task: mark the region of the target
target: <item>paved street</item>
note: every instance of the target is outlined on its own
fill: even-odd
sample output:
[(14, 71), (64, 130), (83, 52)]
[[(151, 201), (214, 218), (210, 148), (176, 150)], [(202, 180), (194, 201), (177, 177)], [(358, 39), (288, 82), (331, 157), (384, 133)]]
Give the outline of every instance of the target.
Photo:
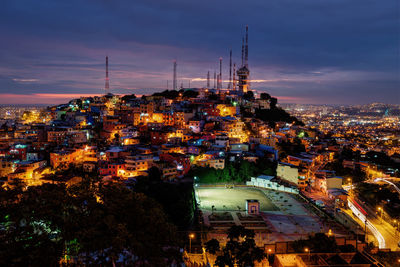
[[(384, 221), (380, 218), (367, 218), (367, 226), (368, 230), (374, 237), (374, 242), (378, 244), (380, 248), (389, 248), (393, 251), (400, 251), (400, 248), (398, 247), (398, 243), (400, 240), (400, 236), (398, 231), (396, 232), (394, 228), (388, 223)], [(349, 215), (359, 223), (361, 227), (365, 228), (365, 217), (363, 213), (360, 208), (353, 204), (349, 201), (350, 210), (346, 211), (348, 215)], [(371, 239), (368, 240), (371, 241)]]

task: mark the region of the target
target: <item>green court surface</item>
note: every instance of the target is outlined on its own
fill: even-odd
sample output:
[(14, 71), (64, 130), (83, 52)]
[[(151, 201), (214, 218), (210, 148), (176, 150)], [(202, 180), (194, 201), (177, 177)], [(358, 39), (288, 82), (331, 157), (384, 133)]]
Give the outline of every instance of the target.
[(260, 203), (260, 211), (275, 211), (279, 210), (266, 196), (265, 194), (268, 194), (268, 191), (261, 191), (260, 189), (254, 188), (239, 187), (233, 188), (218, 188), (198, 187), (195, 189), (200, 206), (200, 209), (205, 210), (212, 210), (212, 206), (214, 206), (214, 210), (219, 211), (234, 211), (236, 210), (245, 211), (246, 207), (246, 199), (257, 199)]

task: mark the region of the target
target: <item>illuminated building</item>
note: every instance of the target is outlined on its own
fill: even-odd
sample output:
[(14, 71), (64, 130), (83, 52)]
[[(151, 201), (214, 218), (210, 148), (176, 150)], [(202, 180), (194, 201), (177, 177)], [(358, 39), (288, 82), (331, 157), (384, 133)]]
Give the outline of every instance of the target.
[(10, 173), (7, 175), (8, 181), (8, 183), (15, 179), (19, 179), (24, 181), (28, 186), (38, 185), (41, 184), (40, 180), (41, 174), (44, 169), (46, 166), (47, 162), (44, 160), (41, 160), (37, 161), (21, 161), (15, 164), (16, 168), (14, 172)]
[(153, 115), (154, 109), (154, 102), (150, 102), (146, 103), (141, 103), (140, 106), (140, 113), (143, 114), (147, 114), (151, 117)]
[(217, 135), (215, 138), (215, 144), (219, 146), (226, 147), (229, 145), (229, 137), (225, 134), (221, 134), (223, 135)]
[(198, 120), (190, 120), (189, 123), (189, 129), (194, 133), (200, 133), (204, 124), (204, 121)]
[(216, 169), (224, 169), (225, 165), (225, 161), (224, 158), (219, 158), (215, 159), (211, 159), (207, 160), (207, 163), (208, 167)]
[(0, 161), (0, 176), (3, 177), (7, 176), (10, 173), (14, 172), (16, 168), (16, 165), (13, 160), (10, 160), (5, 158), (1, 158)]
[(218, 104), (216, 108), (219, 110), (219, 116), (235, 116), (236, 112), (236, 107), (230, 105), (224, 104)]
[(99, 168), (99, 174), (102, 175), (120, 176), (123, 177), (125, 173), (126, 168), (124, 163), (108, 163), (106, 164), (102, 164), (104, 165)]
[(73, 130), (70, 128), (60, 128), (55, 130), (47, 132), (47, 141), (50, 143), (61, 144), (65, 142), (67, 142), (67, 144), (83, 144), (87, 142), (87, 133), (84, 131), (77, 131)]
[(70, 150), (64, 150), (50, 153), (50, 164), (53, 169), (68, 169), (70, 165), (70, 164), (77, 163), (81, 162), (83, 160), (84, 150), (85, 149), (72, 149)]
[(154, 165), (153, 163), (154, 163), (153, 157), (150, 153), (149, 155), (143, 154), (138, 154), (140, 155), (127, 156), (125, 159), (125, 163), (126, 171), (130, 173), (135, 173), (148, 170), (148, 169)]

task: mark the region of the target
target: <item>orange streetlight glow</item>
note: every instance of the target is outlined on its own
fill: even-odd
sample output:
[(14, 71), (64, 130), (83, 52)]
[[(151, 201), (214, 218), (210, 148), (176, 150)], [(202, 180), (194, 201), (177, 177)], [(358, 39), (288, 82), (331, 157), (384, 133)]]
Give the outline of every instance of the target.
[(190, 233), (192, 234), (189, 234), (189, 253), (191, 253), (191, 240), (195, 237), (194, 233)]

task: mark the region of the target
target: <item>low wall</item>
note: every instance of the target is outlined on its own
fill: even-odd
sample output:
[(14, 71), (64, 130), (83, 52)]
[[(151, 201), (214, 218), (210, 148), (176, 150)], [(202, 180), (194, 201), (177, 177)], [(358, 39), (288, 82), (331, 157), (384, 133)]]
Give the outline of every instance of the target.
[[(280, 254), (295, 253), (295, 251), (292, 245), (293, 245), (293, 241), (280, 241), (273, 243), (264, 245), (264, 251), (269, 253), (270, 254)], [(367, 243), (354, 239), (348, 239), (344, 237), (337, 237), (335, 238), (337, 245), (341, 246), (342, 245), (353, 245), (354, 248), (359, 251), (363, 251), (366, 247)]]
[(337, 221), (352, 231), (357, 234), (364, 233), (363, 227), (358, 224), (355, 220), (345, 213), (343, 212), (335, 212), (334, 216)]
[(293, 188), (278, 184), (278, 183), (262, 179), (258, 179), (253, 177), (252, 176), (251, 181), (247, 181), (246, 184), (248, 186), (259, 187), (268, 189), (273, 190), (289, 193), (295, 194), (299, 194), (299, 190)]

